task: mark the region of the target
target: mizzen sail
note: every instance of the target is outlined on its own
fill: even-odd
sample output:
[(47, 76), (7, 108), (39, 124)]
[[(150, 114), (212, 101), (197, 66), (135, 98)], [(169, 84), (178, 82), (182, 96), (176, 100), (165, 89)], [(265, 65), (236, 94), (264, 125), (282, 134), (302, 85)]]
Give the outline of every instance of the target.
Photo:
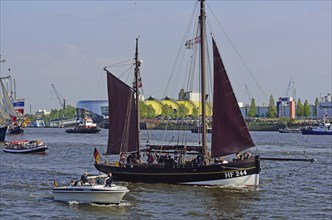
[(214, 87), (213, 108), (212, 131), (212, 136), (211, 157), (217, 157), (231, 154), (242, 151), (255, 145), (254, 144), (240, 110), (230, 82), (225, 69), (219, 52), (214, 39), (213, 40), (214, 73)]
[(134, 94), (132, 88), (120, 80), (105, 68), (107, 75), (108, 98), (109, 108), (109, 126), (108, 145), (107, 149), (106, 154), (118, 154), (123, 152), (138, 151), (137, 136), (137, 120), (135, 116), (135, 103)]

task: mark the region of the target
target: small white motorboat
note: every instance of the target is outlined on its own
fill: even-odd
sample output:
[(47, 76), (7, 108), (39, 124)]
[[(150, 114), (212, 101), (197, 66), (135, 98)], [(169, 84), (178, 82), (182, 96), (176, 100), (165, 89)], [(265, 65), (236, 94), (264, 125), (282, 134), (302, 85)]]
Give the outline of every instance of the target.
[[(111, 204), (119, 204), (126, 193), (130, 191), (128, 189), (126, 186), (118, 185), (112, 183), (111, 186), (105, 186), (102, 179), (101, 183), (100, 180), (104, 177), (95, 176), (93, 177), (89, 176), (88, 178), (89, 182), (82, 185), (70, 186), (72, 185), (66, 186), (59, 186), (55, 185), (52, 191), (55, 201), (75, 201), (81, 203), (88, 203)], [(96, 178), (100, 178), (97, 180), (96, 182)]]

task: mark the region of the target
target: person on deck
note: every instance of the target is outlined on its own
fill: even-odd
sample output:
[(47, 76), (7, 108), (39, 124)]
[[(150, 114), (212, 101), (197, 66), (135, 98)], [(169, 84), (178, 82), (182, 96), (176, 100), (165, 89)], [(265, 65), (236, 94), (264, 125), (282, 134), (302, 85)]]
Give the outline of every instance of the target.
[(86, 172), (85, 171), (83, 175), (82, 175), (80, 180), (82, 185), (86, 183), (88, 183), (88, 178), (87, 180), (88, 173)]
[(105, 186), (107, 186), (111, 187), (112, 183), (112, 173), (108, 173), (108, 176), (105, 181)]

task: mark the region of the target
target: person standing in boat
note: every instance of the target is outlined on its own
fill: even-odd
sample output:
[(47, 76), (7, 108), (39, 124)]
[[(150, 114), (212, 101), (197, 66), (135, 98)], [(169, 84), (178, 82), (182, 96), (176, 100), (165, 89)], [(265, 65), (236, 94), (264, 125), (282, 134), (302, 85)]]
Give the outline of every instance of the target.
[(88, 178), (87, 180), (88, 173), (87, 172), (83, 172), (85, 173), (81, 176), (80, 181), (82, 185), (86, 183), (88, 183)]
[(111, 187), (112, 183), (112, 173), (108, 173), (108, 176), (105, 181), (105, 186), (107, 186)]

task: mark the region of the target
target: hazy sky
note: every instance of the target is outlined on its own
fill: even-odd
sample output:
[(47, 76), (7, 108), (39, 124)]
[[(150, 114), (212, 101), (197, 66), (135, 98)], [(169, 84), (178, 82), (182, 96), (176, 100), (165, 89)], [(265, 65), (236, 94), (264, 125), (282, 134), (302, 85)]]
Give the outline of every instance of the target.
[[(141, 70), (145, 97), (152, 95), (157, 98), (163, 98), (165, 85), (171, 71), (189, 19), (196, 1), (57, 1), (19, 1), (1, 0), (1, 29), (0, 50), (1, 58), (7, 61), (1, 64), (1, 76), (8, 75), (8, 67), (16, 77), (17, 97), (26, 98), (26, 112), (42, 109), (60, 108), (59, 104), (51, 86), (52, 82), (71, 106), (75, 106), (79, 100), (92, 99), (107, 99), (104, 67), (133, 57), (136, 37), (140, 35), (140, 57), (144, 62)], [(331, 93), (332, 87), (332, 42), (331, 16), (332, 2), (328, 1), (208, 1), (207, 3), (220, 22), (250, 70), (267, 96), (273, 95), (275, 99), (286, 94), (288, 84), (291, 78), (295, 81), (296, 97), (314, 103), (315, 98)], [(242, 63), (221, 31), (215, 36), (239, 102), (249, 103), (245, 90), (246, 83), (258, 106), (268, 101)], [(207, 16), (211, 15), (207, 9)]]

